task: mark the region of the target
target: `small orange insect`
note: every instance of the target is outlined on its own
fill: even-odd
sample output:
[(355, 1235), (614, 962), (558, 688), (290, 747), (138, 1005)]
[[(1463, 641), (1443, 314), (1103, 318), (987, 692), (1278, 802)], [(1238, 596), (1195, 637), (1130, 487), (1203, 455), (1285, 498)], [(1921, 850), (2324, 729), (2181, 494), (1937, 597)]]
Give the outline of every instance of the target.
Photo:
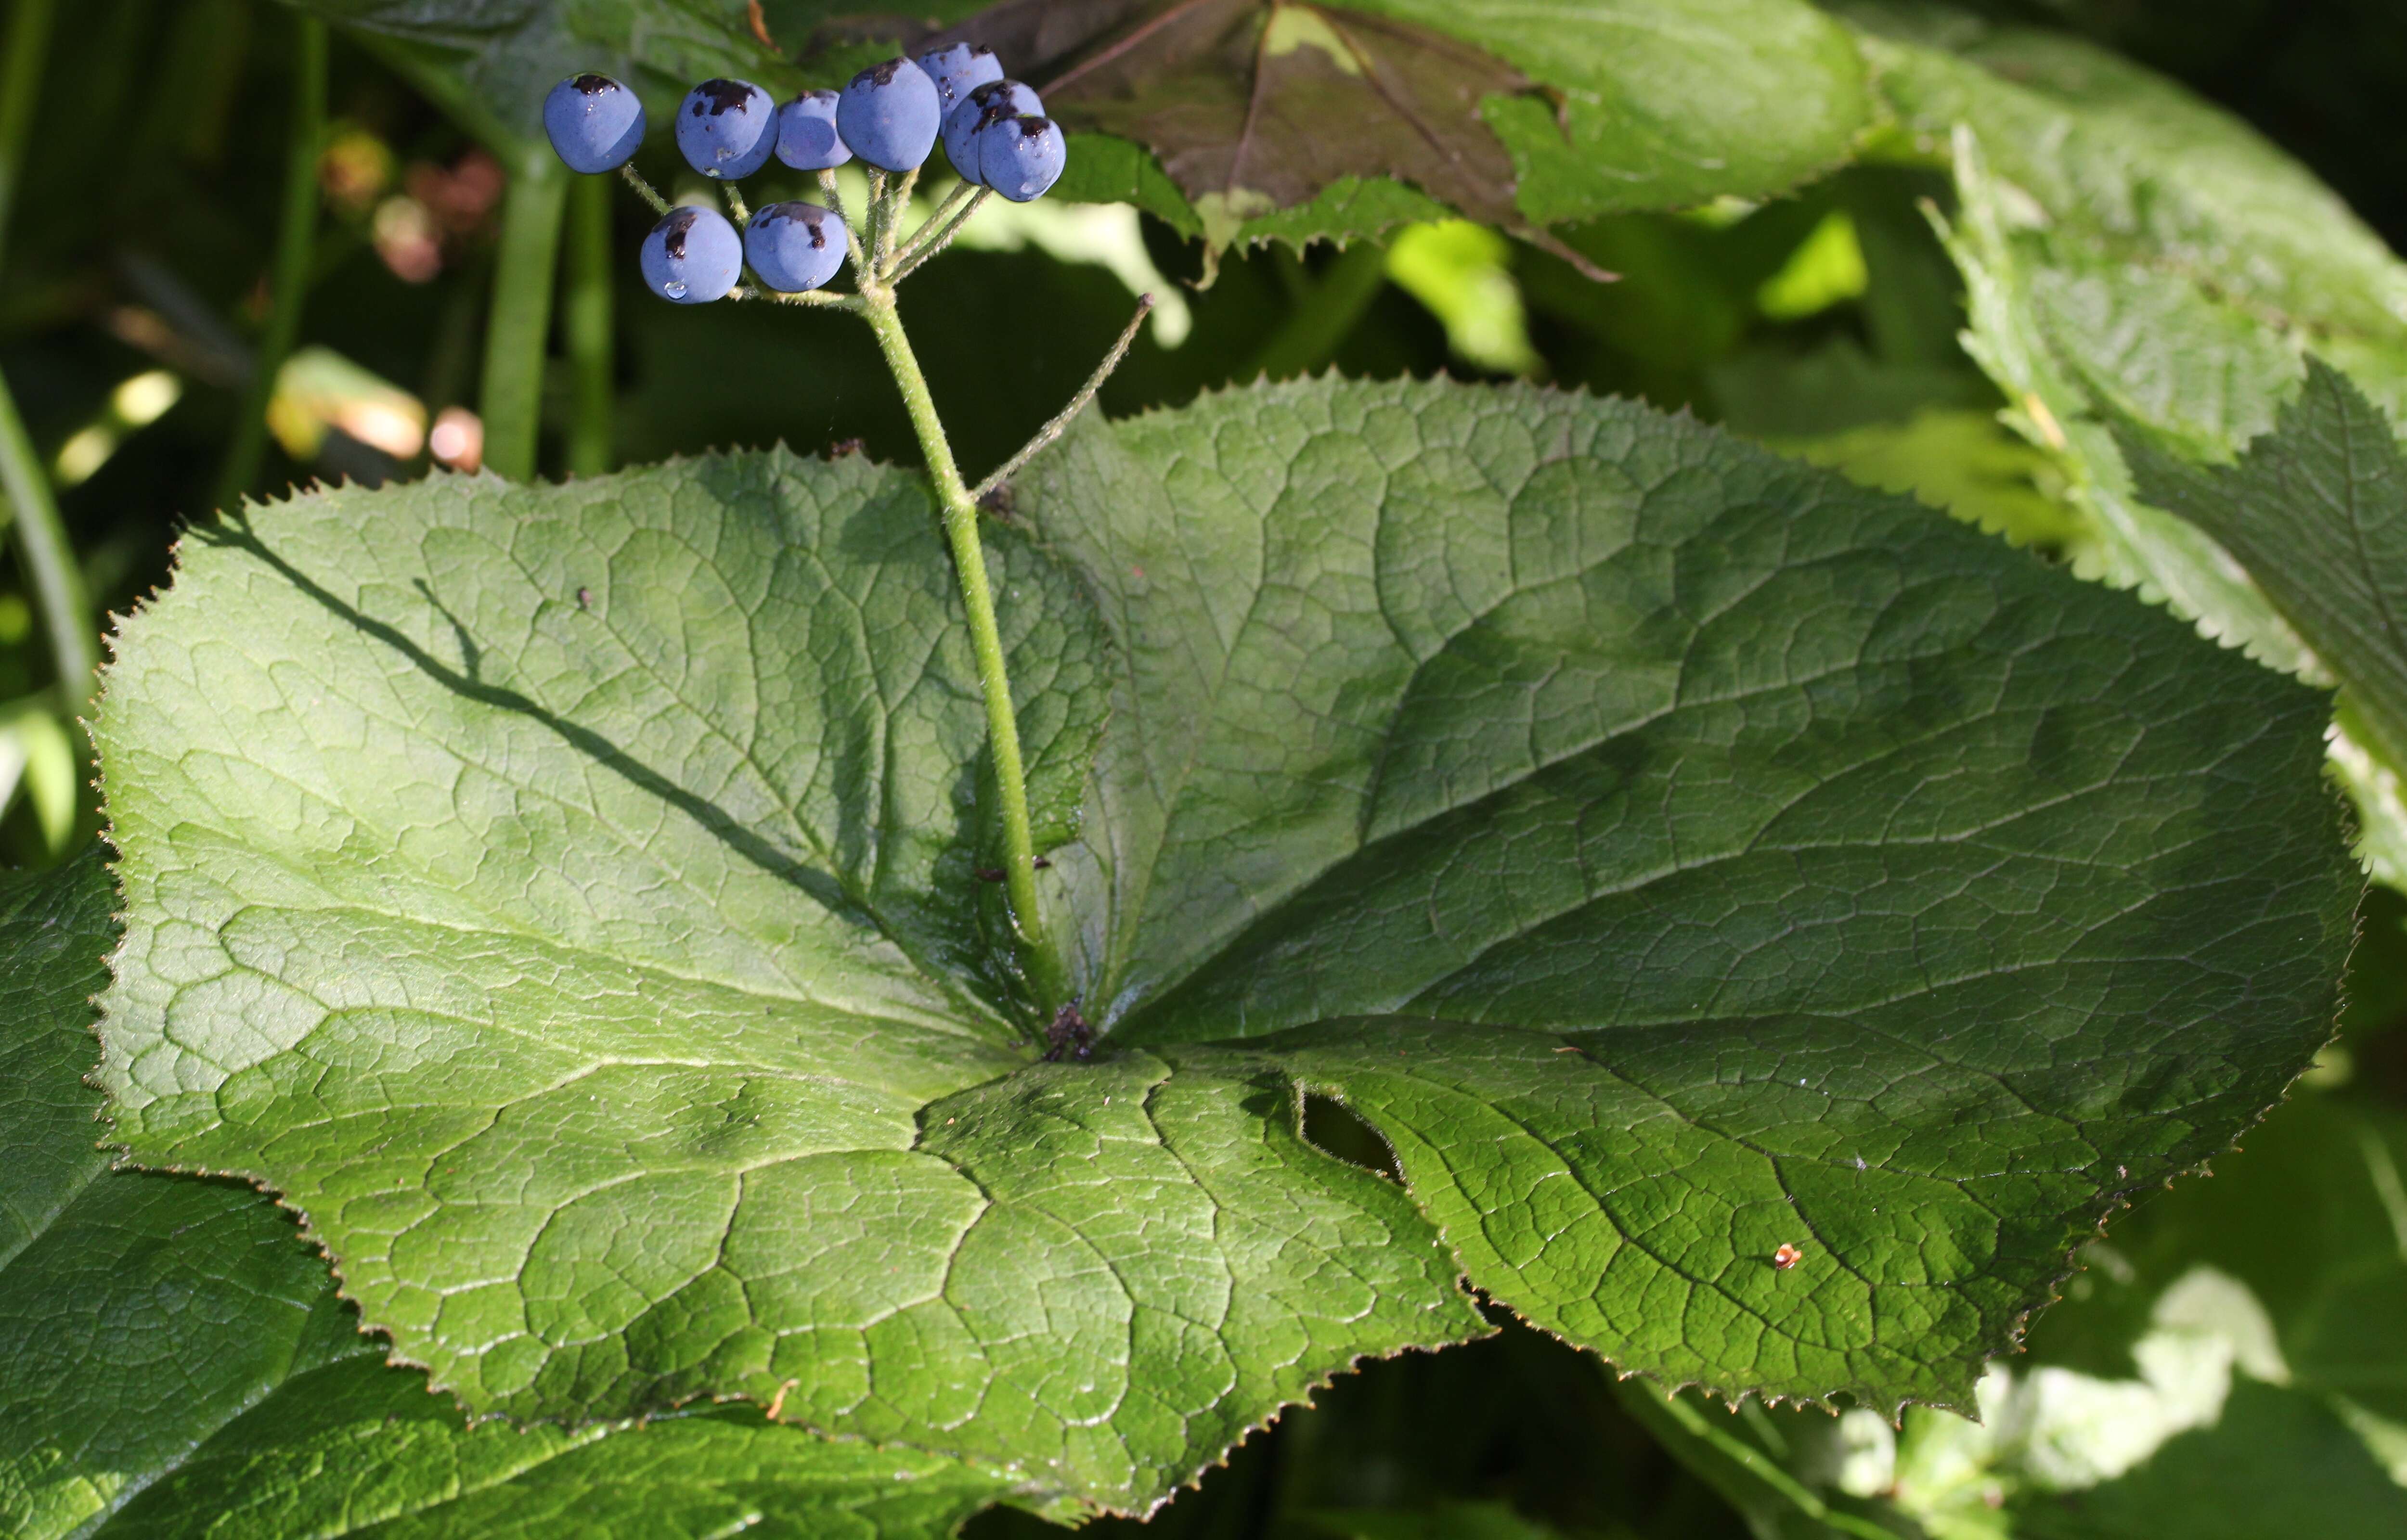
[(1792, 1268), (1802, 1260), (1802, 1252), (1797, 1246), (1783, 1243), (1777, 1250), (1773, 1258), (1773, 1264), (1776, 1269), (1785, 1270)]

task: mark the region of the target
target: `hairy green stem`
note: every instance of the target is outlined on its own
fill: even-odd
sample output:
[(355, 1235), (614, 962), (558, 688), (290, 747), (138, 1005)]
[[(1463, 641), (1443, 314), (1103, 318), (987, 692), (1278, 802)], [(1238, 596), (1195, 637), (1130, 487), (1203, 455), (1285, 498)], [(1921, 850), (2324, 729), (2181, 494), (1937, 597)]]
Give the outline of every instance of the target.
[(963, 205), (990, 191), (966, 182), (957, 184), (919, 227), (899, 246), (896, 255), (898, 261), (907, 261), (937, 234), (944, 224), (960, 213)]
[(943, 210), (930, 219), (897, 254), (893, 266), (892, 281), (899, 282), (947, 247), (982, 206), (992, 190), (979, 188), (947, 218)]
[(268, 318), (238, 409), (232, 441), (221, 472), (213, 505), (221, 510), (235, 506), (257, 477), (266, 444), (266, 416), (282, 367), (296, 341), (313, 261), (319, 210), (317, 162), (324, 134), (328, 47), (326, 24), (316, 17), (298, 17), (298, 41), (278, 234), (271, 278)]
[(823, 205), (845, 225), (849, 256), (857, 274), (866, 270), (867, 262), (862, 231), (847, 213), (833, 170), (820, 170), (816, 177), (822, 193)]
[(38, 94), (55, 16), (55, 0), (14, 0), (0, 78), (0, 243), (5, 240), (17, 192), (35, 106)]
[(569, 174), (547, 146), (528, 152), (510, 178), (488, 324), (480, 395), (485, 466), (506, 479), (523, 481), (534, 476), (544, 368)]
[(620, 175), (625, 183), (637, 193), (657, 216), (665, 217), (674, 205), (645, 178), (631, 161), (620, 166)]
[(888, 185), (885, 172), (872, 166), (865, 173), (867, 188), (862, 239), (867, 260), (867, 267), (882, 272), (884, 265), (883, 223), (891, 214), (890, 203), (886, 195)]
[(11, 511), (20, 556), (47, 632), (64, 704), (76, 709), (89, 700), (97, 664), (95, 627), (91, 600), (42, 463), (4, 380), (0, 380), (0, 487), (5, 489)]
[(1126, 355), (1154, 303), (1150, 294), (1140, 295), (1137, 310), (1116, 343), (1072, 400), (1022, 447), (971, 490), (972, 502), (977, 502), (1024, 467), (1035, 455), (1059, 439), (1077, 415), (1091, 402), (1101, 388)]
[(571, 192), (571, 224), (562, 324), (574, 383), (574, 403), (566, 447), (566, 470), (575, 476), (605, 474), (612, 467), (615, 399), (613, 264), (610, 185), (603, 177), (578, 177)]
[(857, 296), (824, 290), (794, 292), (766, 290), (760, 296), (776, 303), (805, 307), (835, 308), (859, 311), (862, 307)]
[(1048, 1013), (1064, 999), (1064, 971), (1049, 937), (1036, 891), (1034, 855), (1019, 739), (975, 502), (959, 471), (925, 379), (904, 332), (891, 289), (870, 273), (861, 272), (861, 307), (893, 374), (921, 445), (941, 507), (944, 530), (953, 555), (986, 708), (1004, 848), (1004, 872), (1012, 923), (1022, 951), (1022, 966), (1040, 1007)]

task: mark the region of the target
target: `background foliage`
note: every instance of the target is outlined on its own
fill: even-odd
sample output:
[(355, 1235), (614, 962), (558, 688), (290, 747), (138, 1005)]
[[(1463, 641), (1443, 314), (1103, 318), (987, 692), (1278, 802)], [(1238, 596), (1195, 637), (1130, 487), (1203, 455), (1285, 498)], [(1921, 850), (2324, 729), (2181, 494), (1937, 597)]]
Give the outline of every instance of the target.
[[(2232, 456), (2301, 390), (2312, 348), (2396, 417), (2407, 372), (2398, 263), (2294, 167), (2171, 88), (2066, 40), (2102, 42), (2248, 119), (2353, 204), (2393, 249), (2407, 233), (2407, 166), (2386, 113), (2407, 80), (2407, 47), (2378, 3), (2130, 4), (1993, 6), (1982, 19), (1899, 6), (1716, 6), (1694, 57), (1496, 35), (1494, 52), (1560, 90), (1682, 104), (1735, 54), (1766, 88), (1718, 94), (1729, 119), (1665, 114), (1666, 131), (1729, 153), (1691, 183), (1633, 191), (1611, 181), (1611, 131), (1575, 113), (1560, 134), (1534, 100), (1487, 124), (1524, 173), (1502, 235), (1375, 176), (1284, 215), (1210, 207), (1091, 132), (1076, 152), (1086, 189), (1146, 211), (1058, 210), (994, 221), (913, 286), (919, 346), (966, 462), (997, 461), (1054, 408), (1118, 330), (1136, 288), (1175, 295), (1104, 398), (1119, 416), (1260, 374), (1523, 376), (1685, 408), (1794, 455), (1924, 498), (2106, 581), (2142, 587), (2272, 664), (2380, 699), (2380, 678), (2198, 541), (2170, 472), (2127, 462), (2134, 431), (2198, 458)], [(1374, 1363), (1249, 1442), (1150, 1526), (1174, 1534), (2256, 1534), (2309, 1510), (2329, 1533), (2397, 1533), (2407, 1466), (2406, 1288), (2407, 940), (2387, 899), (2368, 913), (2344, 1040), (2218, 1179), (2140, 1202), (1985, 1394), (1986, 1425), (1917, 1411), (1896, 1434), (1873, 1418), (1669, 1402), (1525, 1327), (1449, 1353)], [(306, 64), (288, 10), (249, 0), (93, 0), (48, 44), (47, 94), (115, 129), (116, 163), (99, 178), (73, 135), (36, 126), (0, 273), (0, 357), (98, 602), (121, 612), (162, 580), (176, 530), (208, 508), (270, 319), (291, 77)], [(381, 1377), (284, 1222), (241, 1188), (103, 1173), (97, 1158), (57, 1176), (58, 1204), (117, 1249), (83, 1279), (11, 1261), (4, 1297), (67, 1301), (133, 1348), (125, 1383), (142, 1386), (161, 1333), (272, 1300), (288, 1326), (210, 1365), (225, 1386), (106, 1402), (71, 1435), (162, 1481), (111, 1519), (109, 1533), (167, 1533), (238, 1492), (267, 1533), (394, 1520), (363, 1474), (330, 1513), (263, 1465), (295, 1454), (176, 1419), (227, 1397), (313, 1428), (315, 1460), (406, 1449), (455, 1496), (409, 1521), (434, 1532), (537, 1533), (591, 1490), (577, 1462), (622, 1462), (606, 1425), (557, 1438), (468, 1428)], [(474, 445), (512, 175), (534, 181), (510, 93), (519, 7), (492, 7), (467, 70), (418, 19), (441, 9), (347, 0), (313, 7), (371, 27), (335, 31), (296, 350), (271, 383), (265, 488), (300, 477), (406, 478)], [(869, 342), (837, 318), (658, 306), (632, 283), (633, 206), (576, 213), (563, 284), (605, 322), (612, 438), (591, 437), (591, 350), (568, 318), (548, 354), (534, 454), (553, 473), (780, 440), (809, 452), (858, 436), (874, 459), (910, 461), (915, 449)], [(686, 1417), (646, 1449), (695, 1533), (766, 1507), (809, 1533), (919, 1533), (976, 1509), (1004, 1484), (962, 1466), (905, 1473), (846, 1447), (728, 1440), (735, 1410)], [(97, 819), (21, 570), (0, 566), (0, 862), (47, 868), (79, 848)], [(79, 1116), (80, 1003), (101, 982), (67, 962), (21, 965), (61, 1033), (7, 1072), (57, 1120)], [(747, 56), (743, 7), (682, 0), (645, 62), (656, 89)], [(39, 1533), (65, 1532), (115, 1499), (26, 1478), (42, 1456), (22, 1396), (0, 1420), (0, 1505), (40, 1502)], [(2376, 872), (2397, 881), (2388, 738), (2377, 728), (2338, 740)], [(0, 1357), (37, 1383), (73, 1324), (14, 1309)], [(825, 22), (822, 7), (767, 5), (781, 41)], [(660, 1517), (578, 1510), (580, 1521), (648, 1533)], [(1035, 1532), (1041, 1519), (994, 1509), (972, 1533)], [(2069, 103), (2070, 147), (2024, 131)], [(87, 876), (59, 903), (106, 903)], [(581, 238), (614, 259), (580, 268)], [(1626, 275), (1600, 288), (1579, 261)]]

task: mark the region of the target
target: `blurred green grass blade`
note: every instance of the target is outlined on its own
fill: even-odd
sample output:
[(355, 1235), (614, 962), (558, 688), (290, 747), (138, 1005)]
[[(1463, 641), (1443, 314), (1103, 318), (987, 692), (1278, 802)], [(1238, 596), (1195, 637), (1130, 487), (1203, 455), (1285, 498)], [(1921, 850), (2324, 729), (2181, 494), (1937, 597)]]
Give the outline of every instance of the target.
[(5, 77), (0, 77), (0, 242), (4, 244), (13, 208), (32, 119), (55, 15), (55, 0), (14, 0), (6, 48)]
[(328, 40), (325, 23), (314, 18), (299, 18), (285, 177), (266, 326), (244, 394), (212, 506), (221, 510), (236, 504), (257, 477), (267, 440), (266, 412), (282, 365), (295, 343), (313, 261), (319, 206), (317, 161), (325, 125)]
[(0, 489), (6, 490), (21, 558), (44, 624), (63, 691), (73, 705), (80, 705), (87, 698), (98, 659), (90, 598), (44, 469), (4, 379), (0, 379)]
[(485, 467), (505, 478), (523, 482), (535, 474), (545, 349), (551, 318), (554, 284), (568, 190), (568, 174), (547, 146), (526, 151), (512, 169), (488, 328), (480, 394)]
[[(90, 600), (64, 530), (48, 476), (4, 379), (0, 381), (0, 490), (5, 490), (8, 508), (0, 511), (0, 524), (13, 523), (25, 574), (40, 610), (60, 679), (73, 703), (81, 704), (97, 662)], [(54, 10), (52, 0), (19, 0), (12, 13), (5, 74), (0, 77), (0, 243), (5, 241), (33, 113), (38, 96)]]
[(1342, 253), (1297, 297), (1290, 315), (1264, 345), (1247, 375), (1260, 374), (1275, 380), (1305, 374), (1326, 364), (1374, 302), (1387, 278), (1385, 252), (1375, 245), (1361, 241)]
[(571, 195), (567, 287), (563, 307), (563, 328), (573, 375), (573, 407), (566, 449), (566, 470), (573, 475), (605, 474), (613, 466), (613, 420), (615, 390), (613, 250), (611, 240), (611, 197), (616, 185), (606, 177), (579, 178)]

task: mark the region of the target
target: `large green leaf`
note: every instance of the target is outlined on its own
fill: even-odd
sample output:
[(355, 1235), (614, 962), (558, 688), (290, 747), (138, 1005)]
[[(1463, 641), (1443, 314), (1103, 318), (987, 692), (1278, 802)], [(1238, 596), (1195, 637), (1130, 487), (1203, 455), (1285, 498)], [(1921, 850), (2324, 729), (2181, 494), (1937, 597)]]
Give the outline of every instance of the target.
[(673, 1416), (640, 1429), (603, 1422), (574, 1430), (467, 1424), (449, 1399), (428, 1396), (423, 1376), (386, 1367), (316, 1257), (271, 1203), (238, 1184), (111, 1170), (96, 1141), (98, 1095), (80, 1080), (93, 1056), (92, 997), (106, 982), (112, 891), (96, 854), (47, 879), (0, 876), (0, 1529), (25, 1539), (71, 1534), (175, 1536), (516, 1535), (748, 1533), (919, 1540), (1011, 1491), (1009, 1480), (922, 1454), (822, 1441), (762, 1423), (756, 1407)]
[(2282, 407), (2275, 428), (2250, 445), (2234, 466), (2200, 466), (2137, 433), (2121, 445), (2141, 496), (2190, 520), (2239, 558), (2273, 607), (2292, 625), (2339, 682), (2365, 732), (2393, 764), (2407, 758), (2407, 462), (2391, 424), (2348, 380), (2319, 360), (2310, 360), (2303, 393)]
[(1765, 1534), (1821, 1537), (1894, 1533), (2021, 1540), (2130, 1540), (2165, 1535), (2226, 1540), (2294, 1533), (2371, 1539), (2407, 1532), (2407, 1253), (2400, 1246), (2400, 1162), (2407, 1156), (2407, 1126), (2393, 1110), (2310, 1093), (2249, 1135), (2246, 1151), (2218, 1159), (2214, 1179), (2150, 1197), (2086, 1254), (2087, 1268), (2034, 1335), (2030, 1357), (1995, 1367), (1983, 1386), (1981, 1424), (1917, 1408), (1899, 1437), (1870, 1414), (1734, 1418), (1675, 1402), (1669, 1420), (1643, 1390), (1626, 1395), (1684, 1460), (1725, 1487)]
[[(1072, 1500), (1141, 1508), (1354, 1359), (1482, 1332), (1457, 1277), (1631, 1369), (1782, 1395), (1958, 1401), (2112, 1196), (2198, 1163), (2261, 1110), (2326, 1032), (2352, 889), (2316, 770), (2314, 694), (1918, 508), (1632, 404), (1524, 390), (1324, 382), (1245, 391), (1072, 437), (1021, 488), (1020, 508), (1078, 574), (1010, 537), (993, 541), (1041, 808), (1086, 783), (1084, 817), (1045, 877), (1103, 1046), (1092, 1063), (1033, 1064), (1033, 1016), (998, 967), (973, 808), (980, 715), (930, 502), (917, 479), (852, 460), (733, 456), (544, 489), (470, 480), (309, 496), (195, 536), (173, 590), (121, 632), (98, 727), (130, 918), (103, 1034), (119, 1134), (146, 1164), (246, 1173), (300, 1209), (370, 1323), (477, 1409), (616, 1418), (704, 1394), (750, 1396), (801, 1425), (972, 1458)], [(1324, 1155), (1299, 1133), (1308, 1095), (1344, 1100), (1391, 1144), (1401, 1183)]]
[(799, 88), (804, 78), (750, 31), (745, 0), (285, 0), (288, 4), (350, 28), (379, 49), (466, 126), (502, 146), (532, 148), (542, 144), (541, 102), (554, 84), (570, 74), (596, 70), (624, 78), (644, 95), (656, 129), (665, 132), (671, 110), (691, 84), (721, 74), (750, 79), (781, 93)]
[(455, 1406), (427, 1394), (423, 1378), (358, 1355), (288, 1380), (267, 1400), (236, 1417), (96, 1533), (103, 1540), (369, 1535), (380, 1540), (551, 1540), (563, 1534), (614, 1540), (740, 1533), (797, 1540), (919, 1540), (952, 1533), (962, 1520), (1010, 1492), (1009, 1481), (932, 1455), (855, 1442), (832, 1442), (763, 1423), (755, 1406), (674, 1412), (643, 1423), (520, 1429), (498, 1422), (466, 1425)]
[[(434, 95), (488, 134), (535, 143), (542, 93), (566, 73), (597, 68), (628, 77), (651, 103), (656, 123), (691, 81), (724, 72), (782, 90), (834, 83), (895, 44), (916, 47), (939, 30), (994, 40), (1013, 71), (1046, 88), (1086, 55), (1133, 39), (1125, 89), (1062, 94), (1058, 116), (1081, 134), (1058, 197), (1129, 200), (1216, 244), (1367, 236), (1451, 207), (1493, 221), (1537, 228), (1615, 210), (1683, 206), (1781, 192), (1845, 161), (1873, 115), (1864, 68), (1844, 29), (1802, 0), (1617, 0), (1602, 4), (1365, 0), (1322, 7), (1222, 0), (1202, 42), (1150, 25), (1163, 7), (1105, 0), (979, 7), (956, 0), (884, 18), (813, 0), (766, 6), (774, 50), (752, 31), (745, 0), (291, 0), (377, 39)], [(1296, 77), (1282, 105), (1262, 85), (1280, 75)]]
[[(1960, 206), (1947, 238), (1967, 281), (1971, 351), (2013, 403), (2008, 420), (2063, 461), (2080, 529), (2066, 545), (2077, 572), (2151, 595), (2271, 665), (2323, 681), (2330, 672), (2261, 592), (2249, 569), (2206, 533), (2141, 497), (2103, 417), (2128, 417), (2200, 460), (2226, 459), (2272, 425), (2277, 408), (2300, 391), (2310, 349), (2342, 367), (2397, 420), (2407, 407), (2407, 267), (2308, 171), (2237, 120), (2136, 65), (2062, 35), (1989, 26), (1940, 5), (1846, 4), (1902, 139), (1917, 151), (1954, 155)], [(2333, 743), (2334, 763), (2357, 801), (2368, 863), (2387, 883), (2407, 884), (2407, 803), (2399, 796), (2397, 757), (2343, 726)]]
[(0, 877), (0, 1512), (12, 1534), (64, 1535), (110, 1513), (250, 1402), (292, 1374), (338, 1358), (349, 1336), (321, 1266), (294, 1238), (290, 1222), (243, 1187), (113, 1174), (98, 1144), (97, 1096), (78, 1080), (93, 1059), (92, 996), (107, 982), (110, 888), (95, 852), (50, 880)]
[(1526, 229), (1619, 210), (1685, 205), (1785, 190), (1844, 161), (1870, 113), (1862, 72), (1844, 30), (1798, 0), (1512, 5), (1360, 0), (1336, 7), (1275, 0), (1006, 0), (938, 35), (987, 43), (1045, 90), (1048, 110), (1071, 124), (1118, 134), (1156, 153), (1217, 241), (1364, 234), (1426, 213), (1425, 193), (1476, 219)]
[(1759, 197), (1784, 192), (1845, 161), (1873, 116), (1871, 94), (1844, 32), (1801, 0), (1351, 0), (1360, 8), (1416, 21), (1491, 50), (1560, 95), (1560, 107), (1527, 98), (1490, 98), (1488, 118), (1515, 157), (1520, 210), (1533, 222), (1547, 224), (1631, 209), (1694, 206), (1724, 196)]

